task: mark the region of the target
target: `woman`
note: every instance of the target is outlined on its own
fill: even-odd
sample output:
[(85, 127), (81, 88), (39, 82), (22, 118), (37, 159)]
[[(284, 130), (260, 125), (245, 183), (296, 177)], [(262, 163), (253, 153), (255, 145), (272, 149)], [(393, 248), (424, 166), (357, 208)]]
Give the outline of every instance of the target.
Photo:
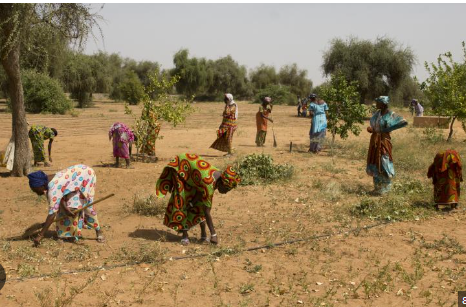
[(417, 99), (413, 99), (411, 102), (411, 105), (413, 109), (414, 113), (416, 117), (422, 117), (423, 115), (424, 110), (423, 106), (419, 103)]
[(118, 122), (113, 124), (109, 131), (109, 140), (113, 140), (113, 155), (116, 159), (115, 167), (119, 167), (120, 163), (118, 162), (120, 157), (126, 160), (126, 168), (130, 168), (130, 152), (129, 148), (134, 140), (134, 135), (132, 131), (123, 123)]
[(312, 114), (312, 121), (311, 128), (309, 133), (310, 137), (310, 147), (309, 151), (315, 153), (321, 152), (322, 147), (322, 143), (325, 138), (326, 134), (327, 125), (326, 112), (328, 111), (328, 107), (326, 103), (322, 100), (316, 101), (317, 96), (314, 94), (309, 95), (310, 101), (309, 109)]
[(432, 179), (434, 187), (434, 199), (437, 209), (448, 206), (450, 210), (456, 208), (459, 201), (460, 193), (460, 184), (463, 180), (462, 175), (462, 165), (460, 157), (457, 151), (453, 150), (448, 150), (437, 153), (432, 164), (428, 170), (427, 177)]
[(227, 152), (226, 156), (230, 156), (232, 153), (232, 142), (233, 134), (236, 130), (237, 126), (236, 122), (238, 117), (238, 107), (233, 99), (233, 95), (227, 92), (224, 96), (225, 108), (223, 114), (223, 119), (221, 124), (217, 132), (217, 138), (214, 142), (210, 147), (216, 149), (220, 151)]
[(44, 166), (48, 167), (50, 164), (45, 161), (45, 154), (44, 141), (48, 139), (49, 140), (48, 147), (49, 161), (52, 162), (51, 151), (52, 153), (52, 145), (54, 138), (59, 134), (55, 128), (49, 128), (45, 126), (41, 125), (32, 125), (30, 129), (28, 134), (31, 141), (33, 150), (34, 158), (34, 167), (40, 162), (44, 162)]
[(35, 244), (38, 245), (53, 222), (55, 218), (67, 217), (56, 224), (56, 230), (59, 238), (72, 239), (76, 242), (81, 236), (81, 231), (83, 227), (95, 229), (98, 242), (102, 243), (104, 240), (96, 211), (90, 206), (76, 215), (72, 213), (88, 204), (93, 202), (97, 178), (93, 169), (85, 165), (79, 164), (67, 168), (54, 175), (48, 175), (41, 171), (34, 172), (28, 175), (30, 188), (38, 195), (42, 195), (46, 194), (49, 205), (48, 215), (44, 225), (40, 233), (34, 240)]
[(370, 120), (370, 127), (367, 128), (367, 131), (372, 134), (371, 137), (368, 151), (366, 171), (368, 175), (373, 176), (374, 188), (374, 192), (377, 194), (382, 194), (388, 192), (391, 188), (391, 179), (395, 174), (392, 155), (392, 148), (390, 132), (404, 127), (408, 124), (404, 119), (388, 109), (389, 100), (389, 96), (381, 96), (376, 99), (376, 106), (378, 110), (375, 112)]
[(256, 114), (256, 122), (257, 128), (256, 141), (256, 145), (259, 147), (265, 146), (264, 145), (266, 139), (267, 129), (267, 121), (269, 121), (273, 123), (273, 120), (268, 117), (271, 113), (272, 111), (272, 107), (271, 103), (272, 99), (269, 97), (264, 97), (263, 102), (259, 108), (259, 110)]
[(218, 238), (213, 223), (211, 215), (211, 211), (213, 196), (216, 189), (221, 193), (224, 194), (236, 187), (240, 182), (240, 177), (230, 165), (222, 172), (197, 155), (191, 154), (181, 154), (172, 159), (168, 165), (164, 168), (162, 173), (156, 184), (156, 195), (162, 199), (167, 193), (171, 193), (164, 218), (164, 225), (183, 234), (181, 242), (184, 245), (189, 245), (188, 230), (198, 224), (200, 224), (201, 232), (201, 240), (206, 242), (207, 238), (205, 226), (206, 221), (211, 235), (210, 242), (214, 244), (218, 244)]

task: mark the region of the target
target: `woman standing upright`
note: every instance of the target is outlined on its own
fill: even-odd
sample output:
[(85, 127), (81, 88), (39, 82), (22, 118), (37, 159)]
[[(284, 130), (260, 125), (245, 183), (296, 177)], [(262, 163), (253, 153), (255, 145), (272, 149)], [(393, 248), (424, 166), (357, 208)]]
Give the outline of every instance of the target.
[(273, 124), (273, 120), (269, 118), (269, 114), (270, 115), (272, 111), (272, 107), (271, 102), (273, 100), (269, 97), (265, 97), (260, 107), (259, 106), (259, 110), (256, 114), (256, 122), (257, 128), (256, 141), (256, 145), (259, 147), (265, 146), (264, 145), (266, 139), (267, 129), (267, 121), (271, 121)]
[(404, 127), (408, 124), (405, 119), (397, 115), (392, 111), (388, 109), (389, 100), (389, 96), (381, 96), (375, 99), (377, 110), (373, 115), (370, 121), (370, 127), (367, 128), (367, 131), (372, 134), (371, 137), (368, 152), (366, 171), (368, 175), (373, 176), (374, 188), (374, 192), (380, 194), (388, 192), (391, 188), (391, 179), (395, 174), (392, 155), (392, 146), (390, 132)]
[(310, 132), (310, 147), (309, 151), (315, 153), (321, 152), (322, 147), (322, 143), (325, 138), (327, 126), (326, 112), (328, 111), (328, 107), (326, 103), (322, 100), (316, 101), (316, 95), (311, 93), (310, 97), (310, 101), (309, 109), (312, 114), (312, 122)]
[(214, 142), (210, 147), (216, 149), (220, 151), (227, 152), (227, 156), (232, 154), (232, 140), (234, 131), (237, 129), (238, 107), (233, 99), (233, 95), (229, 93), (225, 93), (224, 98), (225, 106), (223, 114), (223, 119), (221, 124), (217, 132), (217, 138)]
[(130, 152), (129, 147), (130, 149), (131, 144), (134, 140), (134, 135), (132, 131), (124, 124), (119, 122), (115, 122), (112, 126), (109, 131), (109, 140), (113, 140), (113, 155), (116, 159), (115, 167), (119, 167), (119, 157), (125, 159), (126, 163), (126, 167), (129, 168), (130, 166)]

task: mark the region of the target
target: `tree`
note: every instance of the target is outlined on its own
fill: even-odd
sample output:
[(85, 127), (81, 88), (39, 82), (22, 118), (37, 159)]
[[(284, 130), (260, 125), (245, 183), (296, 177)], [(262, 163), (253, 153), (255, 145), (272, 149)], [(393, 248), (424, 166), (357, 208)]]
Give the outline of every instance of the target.
[(120, 84), (120, 90), (122, 97), (122, 99), (131, 105), (136, 105), (144, 99), (144, 87), (141, 82), (136, 73), (132, 71), (127, 72), (125, 80)]
[(283, 104), (292, 105), (296, 105), (296, 95), (292, 94), (288, 86), (270, 84), (265, 88), (258, 91), (255, 98), (254, 103), (262, 103), (264, 97), (272, 97), (273, 103), (279, 105)]
[(430, 76), (422, 83), (421, 87), (428, 98), (431, 101), (434, 114), (449, 116), (451, 119), (449, 135), (447, 141), (451, 140), (453, 133), (453, 126), (456, 119), (460, 119), (464, 122), (466, 118), (466, 52), (465, 42), (462, 43), (463, 51), (463, 63), (454, 62), (451, 52), (439, 55), (437, 60), (437, 64), (431, 63), (430, 65), (425, 61), (425, 67)]
[(213, 78), (213, 74), (212, 70), (209, 70), (208, 63), (204, 58), (199, 59), (195, 58), (188, 58), (190, 52), (186, 49), (182, 49), (174, 55), (173, 60), (175, 67), (172, 71), (172, 75), (178, 75), (180, 78), (176, 85), (177, 92), (185, 95), (188, 97), (199, 95), (205, 93), (208, 85), (212, 83)]
[(362, 124), (366, 115), (366, 110), (365, 106), (359, 103), (360, 98), (359, 95), (357, 82), (355, 81), (349, 83), (346, 79), (343, 73), (337, 73), (331, 76), (331, 80), (325, 85), (321, 87), (320, 97), (328, 103), (329, 111), (328, 110), (327, 122), (328, 128), (332, 135), (332, 149), (335, 140), (335, 136), (338, 135), (344, 140), (348, 137), (350, 132), (357, 136), (360, 133), (361, 129), (359, 125)]
[(397, 43), (391, 39), (387, 38), (378, 38), (373, 42), (366, 40), (360, 40), (354, 37), (352, 37), (345, 41), (339, 38), (332, 40), (329, 49), (324, 52), (322, 68), (326, 76), (328, 76), (339, 71), (344, 75), (347, 81), (357, 81), (361, 104), (367, 99), (371, 99), (397, 89), (405, 78), (409, 77), (415, 62), (415, 57), (410, 48), (403, 48)]
[(219, 59), (210, 63), (213, 71), (213, 80), (209, 87), (208, 92), (211, 96), (216, 97), (224, 96), (222, 95), (227, 92), (231, 93), (238, 98), (246, 98), (251, 97), (252, 93), (247, 76), (247, 71), (245, 66), (241, 66), (229, 55)]
[(9, 95), (12, 105), (12, 129), (15, 142), (15, 149), (12, 176), (22, 176), (28, 174), (30, 169), (30, 163), (28, 131), (24, 102), (23, 89), (21, 78), (20, 61), (21, 47), (32, 41), (31, 35), (36, 27), (42, 26), (43, 34), (57, 35), (80, 46), (84, 43), (93, 26), (97, 24), (98, 15), (90, 13), (89, 5), (68, 3), (64, 4), (54, 3), (50, 4), (42, 3), (6, 3), (0, 5), (0, 60), (7, 76), (9, 87)]
[(186, 117), (192, 112), (191, 101), (170, 96), (170, 92), (179, 80), (178, 76), (167, 78), (163, 76), (159, 78), (157, 74), (150, 76), (150, 82), (149, 86), (145, 88), (142, 111), (139, 117), (134, 116), (132, 110), (125, 104), (125, 113), (133, 115), (136, 123), (133, 130), (137, 138), (136, 145), (140, 152), (151, 156), (155, 156), (155, 144), (157, 139), (161, 138), (159, 134), (162, 122), (163, 121), (170, 123), (175, 127), (179, 124), (185, 121)]
[(294, 95), (298, 95), (303, 97), (310, 93), (312, 86), (312, 81), (307, 78), (307, 70), (299, 70), (296, 64), (288, 65), (281, 68), (278, 74), (279, 84), (289, 86), (291, 91)]
[(255, 92), (264, 89), (269, 86), (278, 84), (278, 76), (276, 72), (275, 67), (262, 64), (254, 70), (250, 71), (250, 81), (252, 85)]
[(92, 93), (94, 93), (96, 88), (96, 80), (92, 64), (92, 58), (81, 53), (72, 53), (67, 62), (64, 73), (64, 81), (66, 85), (67, 91), (71, 93), (71, 98), (76, 99), (80, 108), (83, 108), (89, 106), (92, 100)]

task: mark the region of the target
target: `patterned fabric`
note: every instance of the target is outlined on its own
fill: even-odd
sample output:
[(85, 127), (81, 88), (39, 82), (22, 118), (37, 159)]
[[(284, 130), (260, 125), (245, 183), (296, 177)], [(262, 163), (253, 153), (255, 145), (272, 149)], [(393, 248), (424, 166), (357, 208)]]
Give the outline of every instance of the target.
[(266, 139), (267, 131), (257, 131), (256, 136), (256, 141), (255, 141), (257, 146), (264, 146)]
[[(93, 169), (85, 165), (79, 164), (67, 168), (57, 173), (48, 185), (47, 197), (49, 204), (49, 215), (56, 213), (58, 218), (66, 215), (64, 211), (60, 207), (60, 203), (63, 197), (69, 195), (69, 199), (65, 203), (66, 207), (73, 211), (80, 209), (87, 204), (93, 202), (95, 191), (95, 187), (97, 179)], [(73, 237), (77, 238), (81, 237), (81, 231), (84, 226), (88, 229), (100, 230), (100, 226), (96, 212), (91, 205), (74, 218), (68, 217), (56, 224), (57, 233), (59, 237)]]
[(231, 189), (236, 188), (237, 186), (241, 181), (239, 174), (236, 171), (232, 166), (227, 166), (224, 172), (222, 172), (221, 179), (223, 184), (227, 187)]
[(237, 108), (236, 104), (226, 104), (223, 114), (223, 119), (218, 131), (217, 132), (217, 138), (214, 142), (210, 147), (217, 150), (225, 152), (231, 153), (232, 149), (232, 141), (233, 135), (237, 128), (236, 119), (236, 114)]
[(211, 207), (215, 186), (214, 172), (219, 170), (199, 156), (194, 154), (181, 154), (172, 159), (163, 170), (161, 175), (156, 184), (156, 195), (162, 199), (167, 193), (171, 193), (164, 218), (164, 225), (176, 231), (187, 230), (205, 220), (204, 206)]
[(132, 131), (123, 123), (118, 122), (113, 124), (109, 131), (109, 137), (113, 139), (113, 157), (120, 157), (125, 159), (129, 159), (129, 144), (134, 141), (134, 135)]
[(258, 111), (256, 114), (256, 121), (257, 131), (267, 131), (267, 127), (268, 121), (266, 118), (268, 118), (272, 110), (272, 108), (268, 103), (265, 107), (262, 105), (260, 106)]
[(28, 134), (32, 144), (34, 157), (34, 162), (45, 162), (45, 154), (44, 141), (48, 139), (54, 139), (55, 135), (52, 129), (41, 125), (32, 125), (30, 129)]
[(427, 174), (428, 178), (432, 178), (434, 186), (434, 202), (439, 205), (444, 204), (449, 204), (458, 203), (460, 195), (460, 182), (463, 181), (462, 174), (462, 163), (459, 154), (454, 150), (448, 150), (437, 153), (432, 164), (429, 168)]
[(374, 100), (377, 102), (380, 102), (386, 105), (388, 105), (390, 101), (390, 100), (389, 96), (380, 96)]
[(391, 179), (395, 174), (392, 155), (392, 147), (390, 133), (391, 132), (406, 126), (408, 122), (390, 110), (383, 117), (380, 110), (377, 110), (373, 115), (370, 121), (370, 125), (373, 131), (371, 137), (368, 151), (367, 164), (366, 170), (367, 174), (374, 177), (374, 183), (376, 192), (384, 193), (390, 190), (391, 186)]

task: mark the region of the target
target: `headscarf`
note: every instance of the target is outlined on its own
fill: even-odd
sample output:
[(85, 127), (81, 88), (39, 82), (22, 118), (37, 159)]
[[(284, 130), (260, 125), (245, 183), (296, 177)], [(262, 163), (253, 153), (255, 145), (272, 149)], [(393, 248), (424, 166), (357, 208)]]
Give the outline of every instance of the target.
[(229, 93), (226, 93), (225, 96), (228, 100), (228, 105), (230, 106), (234, 104), (236, 106), (235, 113), (235, 119), (238, 119), (238, 107), (233, 98), (233, 95)]
[(265, 97), (264, 100), (264, 102), (269, 103), (271, 103), (272, 99), (269, 97)]
[(29, 179), (29, 184), (30, 188), (34, 188), (38, 187), (47, 186), (48, 184), (48, 176), (42, 171), (37, 171), (27, 175), (27, 176)]
[(377, 102), (380, 102), (386, 105), (388, 105), (390, 101), (390, 100), (389, 96), (380, 96), (374, 100)]
[(317, 98), (317, 95), (313, 93), (309, 95), (309, 99), (316, 98)]
[(418, 100), (416, 99), (412, 99), (411, 103), (413, 104), (418, 102)]
[(239, 174), (236, 171), (233, 167), (229, 166), (228, 165), (221, 175), (221, 179), (223, 184), (229, 188), (232, 189), (236, 187), (241, 181)]

